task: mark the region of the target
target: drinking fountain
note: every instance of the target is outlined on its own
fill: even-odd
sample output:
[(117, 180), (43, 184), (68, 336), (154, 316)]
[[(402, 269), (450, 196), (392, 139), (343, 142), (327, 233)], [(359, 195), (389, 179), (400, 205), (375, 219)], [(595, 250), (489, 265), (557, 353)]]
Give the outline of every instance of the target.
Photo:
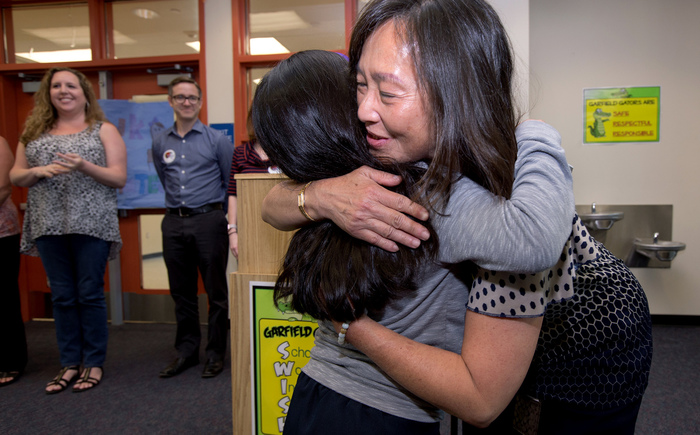
[(659, 233), (654, 233), (653, 238), (649, 239), (635, 239), (634, 244), (636, 252), (648, 258), (655, 258), (661, 261), (672, 261), (676, 256), (678, 252), (686, 248), (686, 244), (680, 242), (659, 240)]
[(591, 232), (596, 231), (606, 231), (610, 229), (616, 221), (623, 219), (625, 213), (621, 212), (600, 212), (596, 210), (596, 204), (594, 201), (591, 206), (591, 213), (582, 213), (578, 215), (584, 224)]
[[(576, 211), (589, 233), (619, 259), (623, 259), (628, 266), (646, 268), (671, 268), (674, 260), (680, 250), (685, 249), (685, 244), (673, 241), (673, 205), (664, 204), (611, 204), (589, 203), (576, 205)], [(652, 236), (646, 240), (642, 238)]]

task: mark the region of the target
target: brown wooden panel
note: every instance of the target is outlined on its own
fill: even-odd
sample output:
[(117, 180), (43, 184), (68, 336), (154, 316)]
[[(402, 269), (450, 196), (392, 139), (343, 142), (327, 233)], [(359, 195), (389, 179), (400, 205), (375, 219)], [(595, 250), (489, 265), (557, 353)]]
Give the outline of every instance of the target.
[(251, 322), (249, 282), (254, 281), (276, 282), (277, 274), (248, 274), (236, 272), (230, 275), (230, 303), (231, 335), (230, 339), (231, 345), (231, 365), (233, 416), (233, 434), (251, 434), (253, 429), (252, 413), (251, 370)]
[(127, 216), (119, 218), (120, 232), (123, 243), (122, 249), (120, 253), (120, 260), (122, 271), (122, 292), (141, 292), (141, 275), (142, 271), (139, 244), (138, 215), (129, 212)]
[(287, 178), (285, 176), (274, 174), (239, 174), (234, 177), (237, 181), (238, 200), (237, 215), (239, 238), (238, 272), (245, 273), (278, 273), (291, 238), (295, 232), (284, 232), (276, 229), (263, 221), (261, 217), (261, 209), (262, 201), (271, 188)]

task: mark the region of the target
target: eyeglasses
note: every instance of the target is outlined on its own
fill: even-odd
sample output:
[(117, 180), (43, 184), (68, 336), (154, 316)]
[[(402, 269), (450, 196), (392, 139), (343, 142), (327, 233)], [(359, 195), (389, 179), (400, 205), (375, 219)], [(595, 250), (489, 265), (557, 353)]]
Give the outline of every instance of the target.
[(179, 95), (175, 95), (171, 97), (175, 102), (179, 104), (183, 104), (186, 100), (187, 101), (191, 104), (196, 104), (200, 101), (200, 97), (198, 96), (189, 96)]

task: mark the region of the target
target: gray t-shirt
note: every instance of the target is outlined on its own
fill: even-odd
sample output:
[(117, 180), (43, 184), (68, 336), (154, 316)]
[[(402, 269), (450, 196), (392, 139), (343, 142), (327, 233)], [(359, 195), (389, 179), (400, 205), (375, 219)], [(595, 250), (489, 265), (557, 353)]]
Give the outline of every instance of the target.
[[(464, 319), (471, 280), (468, 268), (460, 263), (469, 260), (491, 269), (533, 272), (548, 268), (555, 264), (570, 233), (574, 207), (571, 173), (560, 144), (561, 139), (556, 130), (541, 121), (527, 121), (516, 129), (518, 144), (514, 191), (510, 201), (497, 197), (470, 180), (464, 178), (456, 182), (444, 216), (435, 216), (432, 220), (440, 241), (439, 260), (453, 265), (427, 264), (417, 275), (419, 287), (415, 292), (389, 304), (375, 320), (390, 329), (416, 341), (459, 353), (464, 329)], [(436, 421), (442, 418), (442, 412), (409, 392), (391, 379), (367, 357), (349, 344), (339, 345), (332, 323), (320, 321), (310, 359), (303, 371), (315, 381), (351, 399), (399, 417), (424, 422)]]

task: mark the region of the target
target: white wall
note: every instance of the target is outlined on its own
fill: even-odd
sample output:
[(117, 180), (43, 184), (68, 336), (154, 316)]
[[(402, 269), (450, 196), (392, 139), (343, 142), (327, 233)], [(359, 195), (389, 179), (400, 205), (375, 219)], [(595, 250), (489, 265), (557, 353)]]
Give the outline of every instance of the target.
[[(205, 56), (207, 88), (207, 115), (209, 124), (220, 123), (234, 123), (233, 96), (233, 40), (231, 0), (205, 0), (205, 35), (206, 51)], [(237, 270), (237, 259), (230, 253), (227, 268), (227, 274)], [(238, 127), (234, 125), (234, 129)]]
[(207, 107), (208, 123), (234, 123), (233, 96), (233, 53), (231, 0), (205, 0), (205, 7), (206, 78), (207, 84)]
[(530, 43), (529, 38), (529, 0), (489, 0), (489, 2), (499, 15), (512, 43), (514, 55), (514, 60), (516, 68), (516, 73), (514, 91), (516, 95), (517, 104), (521, 114), (526, 118), (529, 110), (529, 103), (528, 99), (529, 91), (529, 47)]
[[(653, 314), (700, 315), (700, 286), (696, 269), (700, 261), (700, 234), (697, 230), (700, 210), (700, 171), (697, 166), (700, 156), (698, 124), (700, 117), (700, 87), (698, 83), (700, 67), (700, 24), (700, 2), (692, 0), (592, 0), (581, 2), (554, 0), (530, 0), (530, 52), (532, 117), (543, 119), (561, 131), (568, 160), (574, 167), (576, 204), (672, 204), (674, 208), (673, 223), (673, 239), (687, 244), (686, 250), (679, 253), (669, 269), (633, 268), (634, 272), (645, 288)], [(630, 87), (635, 86), (661, 86), (661, 110), (660, 143), (582, 146), (582, 89), (594, 87)]]

